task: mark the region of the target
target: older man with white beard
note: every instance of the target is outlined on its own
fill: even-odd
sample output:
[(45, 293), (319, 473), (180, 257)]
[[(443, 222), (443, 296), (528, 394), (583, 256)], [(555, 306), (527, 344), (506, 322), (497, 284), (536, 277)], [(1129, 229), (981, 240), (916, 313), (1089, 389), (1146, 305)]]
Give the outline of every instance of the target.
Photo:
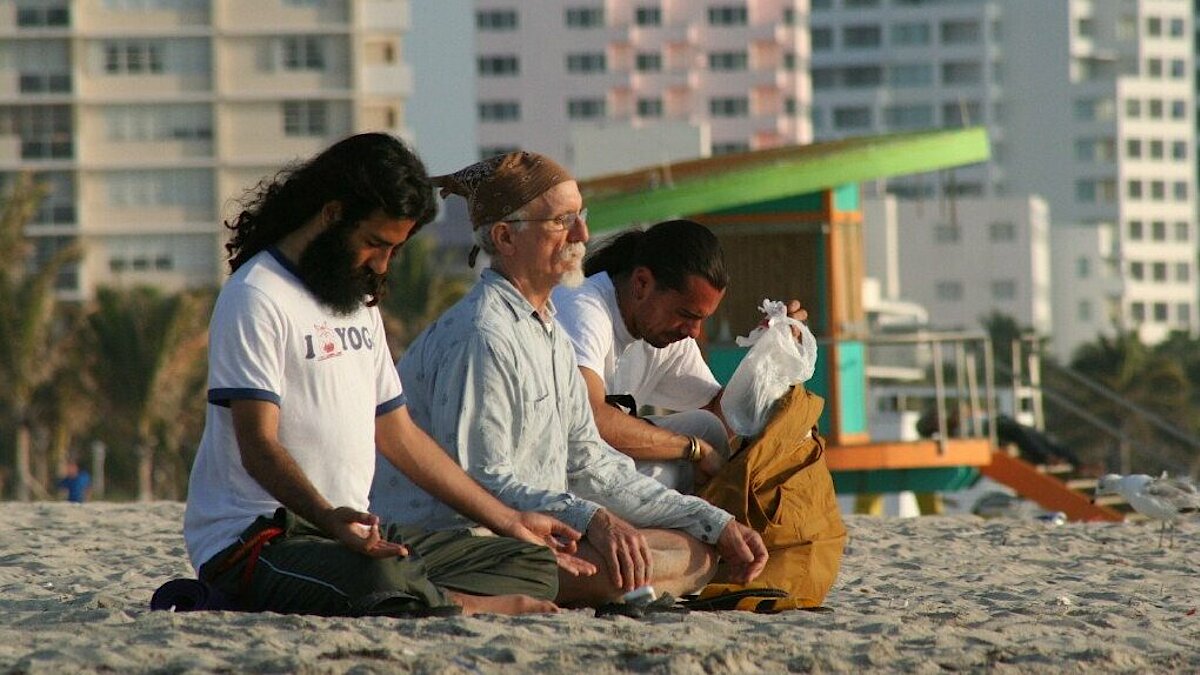
[[(490, 255), (492, 263), (473, 290), (420, 335), (398, 365), (412, 418), (497, 499), (515, 508), (552, 514), (584, 533), (578, 553), (601, 571), (589, 576), (560, 575), (559, 604), (598, 605), (646, 583), (678, 596), (699, 590), (713, 574), (718, 556), (726, 560), (743, 583), (759, 574), (768, 555), (759, 535), (699, 498), (682, 495), (637, 472), (631, 460), (606, 444), (599, 436), (570, 341), (556, 321), (549, 293), (558, 283), (578, 285), (582, 280), (582, 259), (588, 235), (586, 213), (577, 184), (563, 167), (537, 153), (514, 152), (475, 164), (451, 175), (433, 179), (444, 193), (466, 196), (477, 246)], [(472, 527), (472, 523), (413, 484), (385, 462), (378, 463), (370, 507), (386, 519), (437, 529)]]

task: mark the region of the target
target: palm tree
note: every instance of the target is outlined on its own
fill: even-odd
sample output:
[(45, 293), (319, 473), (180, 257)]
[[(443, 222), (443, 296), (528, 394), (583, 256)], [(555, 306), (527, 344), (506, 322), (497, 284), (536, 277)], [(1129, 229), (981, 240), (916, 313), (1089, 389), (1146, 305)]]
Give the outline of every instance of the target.
[(108, 416), (111, 431), (117, 438), (133, 439), (137, 469), (136, 492), (139, 500), (151, 500), (154, 490), (154, 456), (156, 447), (179, 447), (181, 439), (177, 437), (191, 427), (177, 422), (188, 397), (196, 395), (197, 372), (204, 370), (204, 355), (207, 344), (207, 323), (213, 296), (211, 291), (193, 291), (167, 296), (149, 286), (129, 289), (102, 288), (98, 291), (94, 310), (89, 316), (90, 336), (94, 358), (92, 369), (112, 414)]
[(15, 497), (28, 500), (32, 484), (30, 472), (31, 405), (36, 389), (51, 377), (65, 352), (60, 342), (51, 339), (55, 326), (55, 281), (62, 268), (79, 259), (83, 251), (75, 244), (59, 250), (37, 269), (30, 269), (30, 244), (23, 229), (32, 218), (45, 190), (27, 174), (22, 174), (0, 210), (0, 380), (5, 383), (0, 389), (0, 401), (7, 414), (8, 426), (13, 430)]
[[(1142, 343), (1134, 331), (1111, 337), (1102, 337), (1077, 349), (1070, 365), (1071, 369), (1098, 383), (1135, 406), (1178, 426), (1186, 416), (1190, 394), (1190, 386), (1181, 364), (1154, 351)], [(1173, 443), (1161, 435), (1147, 418), (1069, 381), (1060, 381), (1053, 369), (1047, 372), (1047, 385), (1069, 392), (1092, 413), (1118, 427), (1131, 444), (1119, 459), (1123, 471), (1157, 472), (1168, 466), (1176, 472), (1187, 463)], [(1074, 440), (1082, 447), (1098, 448), (1111, 444), (1111, 440), (1089, 426), (1064, 424), (1057, 430), (1064, 440)]]
[(442, 272), (446, 265), (437, 257), (435, 240), (429, 235), (415, 237), (397, 255), (388, 272), (388, 292), (379, 306), (384, 317), (389, 347), (397, 359), (407, 346), (422, 330), (462, 297), (470, 288), (471, 280), (467, 275)]

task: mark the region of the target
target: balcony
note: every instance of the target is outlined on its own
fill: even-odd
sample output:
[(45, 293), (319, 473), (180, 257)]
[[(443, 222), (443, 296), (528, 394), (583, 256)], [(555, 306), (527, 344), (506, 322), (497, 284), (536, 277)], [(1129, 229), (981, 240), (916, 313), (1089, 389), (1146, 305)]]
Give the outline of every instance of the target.
[(390, 0), (364, 0), (359, 6), (360, 10), (356, 19), (357, 25), (361, 28), (376, 32), (407, 32), (411, 26), (411, 13), (409, 3)]

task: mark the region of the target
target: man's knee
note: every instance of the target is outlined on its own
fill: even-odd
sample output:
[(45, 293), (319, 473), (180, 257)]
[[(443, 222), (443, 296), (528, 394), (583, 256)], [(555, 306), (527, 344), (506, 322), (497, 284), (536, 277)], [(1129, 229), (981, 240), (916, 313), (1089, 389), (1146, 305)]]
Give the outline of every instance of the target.
[(699, 437), (724, 455), (728, 456), (728, 432), (720, 418), (707, 410), (698, 409), (666, 415), (655, 420), (656, 424), (681, 434)]

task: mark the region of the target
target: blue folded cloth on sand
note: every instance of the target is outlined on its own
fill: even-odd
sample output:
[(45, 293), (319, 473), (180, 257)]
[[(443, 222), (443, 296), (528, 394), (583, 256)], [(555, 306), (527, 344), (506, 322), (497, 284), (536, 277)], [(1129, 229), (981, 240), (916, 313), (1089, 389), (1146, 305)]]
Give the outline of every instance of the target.
[(179, 612), (205, 610), (234, 610), (233, 603), (218, 589), (198, 579), (173, 579), (160, 586), (154, 593), (150, 602), (150, 609), (155, 610), (174, 611)]

